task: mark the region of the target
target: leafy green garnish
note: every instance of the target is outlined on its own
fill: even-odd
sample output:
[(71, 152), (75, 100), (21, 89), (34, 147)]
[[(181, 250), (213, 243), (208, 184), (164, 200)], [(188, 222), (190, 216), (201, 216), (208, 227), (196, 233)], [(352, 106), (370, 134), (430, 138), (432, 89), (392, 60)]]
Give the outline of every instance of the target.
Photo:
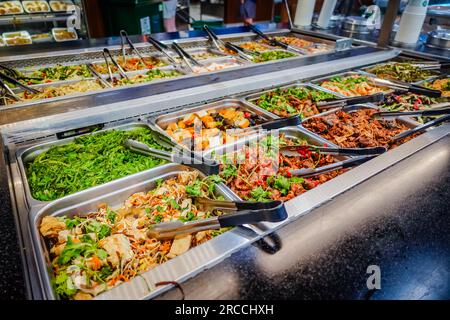
[(117, 216), (117, 213), (112, 210), (109, 208), (107, 208), (107, 219), (113, 224), (114, 224)]
[(59, 296), (68, 298), (74, 295), (77, 291), (71, 279), (67, 274), (65, 270), (61, 270), (56, 276), (54, 280), (55, 287), (55, 291)]
[(93, 233), (97, 234), (99, 240), (110, 235), (111, 229), (108, 225), (104, 224), (101, 223), (95, 220), (91, 220), (88, 224), (85, 225), (85, 229), (86, 233)]
[(280, 191), (282, 195), (286, 195), (289, 191), (291, 186), (290, 183), (289, 179), (281, 175), (278, 175), (274, 178), (273, 187), (276, 189)]
[(198, 197), (200, 197), (202, 194), (201, 188), (202, 186), (201, 181), (197, 180), (195, 182), (187, 186), (186, 187), (186, 193), (191, 196)]
[(251, 197), (256, 201), (267, 201), (271, 200), (271, 196), (270, 192), (266, 191), (260, 186), (251, 191)]
[(222, 170), (220, 174), (224, 179), (228, 179), (232, 177), (237, 177), (237, 168), (233, 165), (228, 165), (223, 169)]

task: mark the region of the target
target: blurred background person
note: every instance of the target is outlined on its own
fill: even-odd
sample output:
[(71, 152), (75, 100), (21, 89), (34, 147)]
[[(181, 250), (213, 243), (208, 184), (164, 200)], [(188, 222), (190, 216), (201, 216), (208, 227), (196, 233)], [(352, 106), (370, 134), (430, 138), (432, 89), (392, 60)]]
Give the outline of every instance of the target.
[(166, 32), (177, 32), (176, 23), (176, 22), (177, 0), (164, 0), (163, 5), (163, 11), (164, 27)]
[(243, 20), (245, 24), (252, 24), (256, 16), (256, 0), (241, 0), (240, 9), (240, 13)]

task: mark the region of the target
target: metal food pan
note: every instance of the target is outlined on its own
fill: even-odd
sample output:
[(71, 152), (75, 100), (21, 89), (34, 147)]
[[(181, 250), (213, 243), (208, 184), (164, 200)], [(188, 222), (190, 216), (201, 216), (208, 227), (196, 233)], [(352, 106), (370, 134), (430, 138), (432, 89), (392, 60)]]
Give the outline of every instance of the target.
[[(156, 186), (156, 181), (160, 179), (166, 180), (176, 176), (179, 173), (193, 170), (187, 167), (176, 164), (170, 164), (145, 171), (138, 174), (114, 181), (110, 183), (88, 189), (52, 202), (34, 214), (29, 216), (29, 220), (34, 249), (35, 257), (43, 285), (43, 289), (46, 295), (50, 299), (58, 299), (53, 289), (52, 284), (51, 265), (49, 257), (49, 252), (44, 240), (39, 231), (39, 226), (42, 220), (46, 216), (51, 216), (58, 217), (63, 216), (86, 215), (91, 212), (98, 210), (98, 204), (106, 203), (113, 208), (120, 208), (128, 197), (135, 193), (151, 190)], [(139, 277), (135, 277), (134, 279), (108, 291), (110, 294), (114, 295), (115, 299), (125, 299), (129, 297), (119, 294), (124, 291), (115, 289), (126, 286), (128, 290), (138, 290), (140, 282)], [(217, 194), (223, 196), (225, 199), (232, 200), (229, 189), (223, 185), (217, 185), (216, 190)], [(157, 272), (157, 267), (142, 274), (145, 278), (146, 273)], [(180, 255), (170, 261), (178, 260), (184, 255)], [(199, 177), (203, 178), (206, 176), (200, 173)], [(220, 241), (221, 235), (215, 238)], [(101, 299), (101, 293), (98, 298)], [(141, 298), (145, 298), (144, 294)]]
[(265, 52), (275, 51), (280, 52), (280, 51), (285, 52), (287, 52), (291, 54), (294, 54), (294, 56), (287, 58), (271, 60), (266, 61), (262, 62), (254, 62), (252, 59), (252, 63), (258, 64), (265, 63), (271, 63), (293, 59), (305, 57), (305, 55), (302, 55), (298, 53), (283, 49), (281, 49), (273, 48), (272, 50), (264, 51)]
[[(273, 131), (277, 134), (284, 134), (286, 138), (291, 139), (303, 139), (307, 141), (310, 145), (321, 146), (328, 145), (335, 146), (327, 140), (317, 135), (311, 134), (311, 132), (301, 127), (288, 127)], [(213, 150), (208, 151), (205, 153), (205, 157), (211, 159), (216, 159), (217, 155), (221, 156), (222, 155), (234, 153), (238, 152), (245, 146), (262, 139), (266, 137), (272, 133), (267, 132), (256, 136), (250, 137), (247, 139), (239, 141), (233, 145), (226, 145)], [(351, 158), (346, 156), (333, 156), (336, 161), (340, 161)], [(235, 199), (242, 201), (242, 200), (231, 188), (227, 187)]]
[[(207, 66), (213, 63), (222, 64), (238, 64), (238, 66), (230, 67), (220, 70), (205, 72), (191, 72), (187, 67), (183, 67), (185, 71), (195, 75), (207, 73), (216, 73), (242, 67), (251, 64), (253, 64), (253, 62), (247, 61), (238, 57), (230, 56), (226, 56), (224, 57), (209, 59), (201, 60), (198, 62), (204, 66)], [(183, 63), (182, 66), (186, 66)]]
[[(150, 126), (144, 123), (131, 123), (122, 125), (101, 130), (76, 136), (44, 143), (25, 148), (18, 149), (16, 153), (16, 157), (18, 160), (18, 165), (25, 192), (25, 195), (29, 208), (33, 208), (35, 206), (41, 206), (44, 204), (58, 200), (46, 201), (41, 201), (32, 197), (25, 168), (27, 163), (32, 161), (40, 154), (55, 146), (59, 146), (67, 144), (71, 142), (76, 138), (92, 134), (96, 134), (110, 130), (129, 131), (138, 128), (147, 128), (154, 131)], [(91, 187), (91, 188), (79, 191), (74, 194), (77, 194), (96, 187)], [(128, 177), (118, 179), (120, 181)], [(137, 175), (135, 174), (130, 176)], [(111, 183), (109, 182), (105, 184)]]
[[(360, 69), (360, 70), (366, 74), (376, 77), (376, 75), (372, 73), (371, 73), (367, 70), (373, 67), (381, 65), (385, 65), (397, 62), (400, 62), (398, 61), (388, 61), (386, 62), (373, 64)], [(413, 82), (410, 83), (414, 84), (418, 84), (421, 82), (433, 79), (441, 75), (442, 75), (441, 72), (434, 70), (430, 70), (430, 71), (435, 74), (425, 79)], [(402, 81), (400, 80), (395, 80), (398, 81)], [(403, 61), (406, 62), (408, 61)]]
[[(344, 107), (345, 112), (352, 113), (350, 112), (356, 111), (361, 109), (365, 109), (384, 110), (379, 107), (371, 104), (359, 104), (355, 105), (349, 106)], [(417, 122), (411, 118), (404, 116), (396, 117), (391, 120), (395, 120), (405, 125), (409, 128), (415, 128), (421, 124)], [(312, 135), (325, 141), (328, 145), (336, 147), (341, 147), (336, 144), (324, 138), (319, 134), (312, 131), (305, 127), (301, 124), (300, 126), (305, 130)], [(334, 109), (315, 116), (309, 118), (304, 121), (305, 122), (313, 118), (325, 117), (329, 115), (333, 114), (338, 110)]]
[[(341, 94), (333, 91), (324, 87), (321, 87), (321, 82), (323, 82), (335, 77), (346, 77), (358, 75), (356, 76), (372, 77), (376, 77), (372, 74), (371, 74), (361, 71), (346, 71), (348, 72), (343, 72), (326, 76), (317, 78), (310, 80), (311, 83), (316, 85), (321, 88), (327, 90), (344, 98), (351, 98)], [(385, 92), (386, 94), (394, 92), (394, 90), (388, 88), (387, 87)], [(382, 88), (384, 87), (380, 86), (378, 86)]]
[[(146, 54), (142, 56), (145, 58), (154, 58), (159, 60), (164, 63), (164, 65), (154, 68), (161, 68), (170, 66), (171, 64), (168, 60), (159, 53), (154, 53), (156, 54), (149, 54), (151, 55)], [(104, 64), (106, 60), (102, 59), (96, 59), (90, 62), (94, 65), (99, 64)], [(147, 68), (145, 69), (129, 71), (123, 70), (126, 72), (147, 71), (152, 70)], [(113, 54), (113, 56), (117, 63), (117, 58), (123, 55), (119, 53), (114, 56)], [(139, 58), (138, 56), (134, 55), (127, 55), (127, 58)], [(112, 68), (114, 67), (113, 63), (108, 59), (108, 62)], [(104, 75), (108, 75), (108, 73), (101, 73), (97, 71), (100, 74)]]
[[(125, 73), (128, 77), (132, 77), (140, 74), (144, 74), (152, 70), (156, 70), (167, 71), (174, 70), (180, 73), (180, 75), (179, 76), (164, 78), (156, 79), (149, 81), (141, 83), (135, 83), (122, 86), (114, 87), (114, 89), (119, 89), (124, 87), (133, 86), (145, 85), (151, 83), (162, 81), (172, 80), (186, 75), (188, 74), (187, 71), (179, 67), (170, 66), (166, 66), (164, 67), (160, 67), (152, 69), (146, 69), (137, 71), (133, 71), (125, 72)], [(117, 73), (113, 73), (113, 77), (119, 79), (121, 78), (121, 75)], [(104, 80), (108, 80), (109, 79), (109, 75), (102, 74), (101, 76)]]
[(313, 53), (315, 52), (308, 52), (308, 55), (316, 55), (320, 54), (329, 53), (335, 50), (335, 42), (322, 39), (320, 39), (305, 35), (296, 33), (289, 33), (285, 34), (276, 34), (273, 36), (278, 37), (294, 37), (303, 40), (311, 42), (312, 44), (308, 46), (297, 46), (293, 44), (291, 45), (292, 47), (307, 51), (308, 49), (319, 48), (321, 47), (326, 49), (326, 51)]
[[(196, 59), (200, 61), (218, 59), (228, 56), (228, 55), (223, 52), (213, 48), (205, 47), (196, 47), (194, 48), (186, 48), (185, 51), (191, 55), (206, 53), (210, 53), (216, 56), (212, 57), (206, 58), (198, 58)], [(176, 60), (182, 63), (182, 59), (177, 55), (173, 53), (169, 52), (170, 55)]]
[[(158, 116), (154, 118), (149, 118), (150, 122), (154, 125), (157, 130), (172, 140), (174, 143), (183, 148), (187, 148), (187, 146), (179, 143), (165, 131), (169, 124), (176, 123), (184, 118), (188, 114), (195, 113), (201, 111), (216, 111), (227, 108), (232, 107), (239, 107), (245, 110), (258, 115), (269, 121), (277, 118), (271, 113), (258, 107), (252, 105), (243, 100), (239, 99), (226, 99), (215, 102), (207, 104), (198, 105), (192, 108), (186, 109), (182, 109), (178, 111), (171, 113), (163, 115)], [(258, 129), (258, 126), (253, 127)], [(215, 147), (208, 149), (213, 149), (217, 147)]]
[(268, 35), (277, 36), (295, 37), (301, 39), (312, 42), (316, 44), (320, 44), (329, 46), (333, 51), (335, 46), (335, 41), (321, 38), (319, 38), (309, 35), (299, 33), (295, 32), (289, 32), (281, 33), (274, 31), (276, 32), (267, 32)]
[[(102, 88), (98, 90), (94, 90), (86, 92), (77, 92), (77, 93), (60, 96), (50, 98), (40, 99), (32, 99), (19, 101), (6, 105), (1, 108), (4, 110), (10, 108), (15, 108), (25, 106), (29, 106), (41, 103), (43, 101), (53, 102), (63, 100), (70, 98), (92, 95), (101, 92), (107, 88), (101, 81), (96, 78), (87, 78), (83, 79), (78, 79), (48, 83), (33, 85), (32, 87), (37, 89), (41, 88), (52, 87), (58, 87), (75, 83), (83, 81), (98, 81)], [(25, 91), (24, 89), (17, 87), (12, 89), (15, 94)]]
[(240, 46), (245, 43), (253, 42), (256, 44), (265, 48), (263, 51), (259, 51), (261, 52), (272, 51), (279, 49), (279, 48), (271, 46), (256, 39), (247, 40), (243, 39), (235, 41), (232, 41), (233, 44)]
[[(329, 93), (334, 95), (335, 99), (341, 99), (346, 97), (340, 94), (321, 87), (317, 85), (309, 83), (295, 83), (293, 84), (287, 85), (279, 87), (275, 87), (270, 89), (255, 93), (253, 93), (244, 97), (245, 100), (249, 103), (259, 108), (263, 109), (256, 104), (256, 100), (258, 100), (260, 96), (275, 91), (273, 90), (282, 89), (297, 88), (302, 87), (313, 90), (318, 90), (324, 92)], [(280, 116), (273, 114), (274, 117), (280, 118)], [(268, 112), (272, 113), (271, 111), (265, 110)], [(306, 118), (305, 119), (305, 120), (309, 118), (310, 117)]]
[[(48, 102), (55, 102), (63, 100), (92, 95), (94, 95), (106, 89), (106, 88), (101, 82), (99, 83), (103, 86), (102, 89), (85, 92), (75, 93), (73, 94), (60, 96), (51, 98), (30, 100), (14, 101), (12, 103), (4, 105), (0, 105), (2, 108), (2, 110), (11, 109), (27, 106), (31, 106), (42, 103), (43, 101)], [(59, 86), (69, 84), (66, 82), (57, 82), (55, 83), (41, 84), (33, 86), (38, 88), (44, 86)], [(21, 92), (21, 89), (16, 88), (12, 90), (16, 93)], [(85, 79), (81, 80), (72, 80), (75, 82), (86, 80), (98, 80), (96, 79)]]

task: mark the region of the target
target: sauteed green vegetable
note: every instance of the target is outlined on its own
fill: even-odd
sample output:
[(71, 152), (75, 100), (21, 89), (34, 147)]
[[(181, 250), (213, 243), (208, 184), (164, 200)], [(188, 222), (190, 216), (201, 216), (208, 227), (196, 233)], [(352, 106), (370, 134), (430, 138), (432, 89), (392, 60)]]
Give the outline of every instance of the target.
[(420, 81), (428, 78), (432, 76), (436, 75), (436, 73), (430, 70), (425, 70), (418, 67), (410, 63), (388, 63), (386, 64), (377, 65), (366, 70), (367, 72), (372, 73), (376, 75), (380, 78), (394, 80), (398, 80), (410, 83)]

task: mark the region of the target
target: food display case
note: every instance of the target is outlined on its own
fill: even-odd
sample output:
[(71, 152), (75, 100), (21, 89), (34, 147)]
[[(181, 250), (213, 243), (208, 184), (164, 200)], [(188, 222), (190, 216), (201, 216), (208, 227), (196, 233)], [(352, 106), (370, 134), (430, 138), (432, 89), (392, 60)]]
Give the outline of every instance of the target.
[[(7, 46), (11, 46), (37, 43), (51, 43), (57, 41), (74, 41), (79, 38), (83, 39), (87, 39), (87, 28), (84, 15), (83, 1), (79, 0), (65, 0), (61, 1), (53, 0), (39, 0), (27, 1), (0, 1), (0, 28), (2, 31), (2, 38), (11, 33), (16, 32), (22, 33), (27, 32), (28, 34), (27, 40), (13, 41), (8, 42), (3, 39), (0, 41), (5, 41)], [(76, 16), (76, 21), (72, 19)]]
[[(450, 134), (450, 125), (444, 121), (424, 127), (412, 117), (396, 116), (391, 121), (375, 119), (377, 113), (385, 110), (379, 104), (367, 102), (327, 107), (330, 102), (343, 103), (347, 96), (390, 94), (390, 89), (359, 91), (348, 94), (342, 83), (347, 76), (360, 83), (376, 76), (365, 68), (410, 58), (397, 49), (357, 45), (344, 46), (333, 41), (288, 29), (277, 29), (266, 33), (297, 46), (290, 56), (255, 61), (214, 47), (204, 36), (161, 41), (169, 46), (175, 41), (207, 68), (204, 72), (197, 72), (173, 51), (166, 55), (146, 41), (135, 42), (143, 59), (122, 51), (119, 45), (107, 46), (116, 63), (110, 67), (103, 57), (103, 47), (64, 50), (57, 52), (0, 58), (0, 64), (19, 73), (21, 82), (29, 87), (10, 86), (0, 105), (0, 128), (9, 186), (21, 244), (29, 299), (149, 299), (159, 297), (173, 287), (166, 281), (185, 282), (210, 270), (236, 252), (322, 207), (350, 190), (357, 190), (364, 181), (372, 181), (383, 172), (417, 154), (423, 149), (436, 146)], [(226, 201), (256, 201), (283, 200), (288, 218), (275, 222), (262, 222), (230, 229), (195, 233), (172, 241), (148, 240), (139, 227), (117, 232), (123, 221), (143, 227), (163, 222), (168, 211), (183, 222), (212, 218), (214, 213), (193, 209), (201, 196)], [(125, 139), (135, 139), (156, 150), (190, 150), (211, 160), (257, 153), (262, 147), (276, 150), (283, 149), (280, 166), (269, 176), (264, 174), (271, 155), (265, 148), (264, 158), (254, 163), (221, 162), (216, 175), (197, 173), (193, 167), (134, 153), (125, 147)], [(95, 272), (87, 283), (86, 274), (64, 249), (73, 246), (72, 236), (96, 249), (95, 254), (85, 254), (84, 267)], [(321, 154), (318, 148), (384, 148), (382, 154), (364, 157)], [(252, 31), (219, 35), (222, 41), (240, 44), (251, 42), (268, 47), (268, 51), (282, 50), (264, 43)], [(264, 131), (265, 125), (300, 118), (296, 125), (281, 126), (270, 132)], [(434, 80), (449, 77), (439, 69), (434, 77), (423, 79), (432, 88), (441, 88)], [(184, 143), (194, 137), (208, 140), (197, 149), (188, 148)], [(173, 188), (184, 194), (180, 199), (171, 199)], [(114, 246), (110, 242), (119, 243), (120, 255), (115, 257)], [(224, 61), (232, 61), (232, 68), (223, 68)], [(408, 137), (395, 139), (405, 132), (411, 133)], [(227, 132), (233, 128), (236, 138)], [(207, 69), (213, 63), (220, 67)], [(345, 164), (357, 161), (359, 166)], [(445, 96), (435, 102), (445, 102)]]

